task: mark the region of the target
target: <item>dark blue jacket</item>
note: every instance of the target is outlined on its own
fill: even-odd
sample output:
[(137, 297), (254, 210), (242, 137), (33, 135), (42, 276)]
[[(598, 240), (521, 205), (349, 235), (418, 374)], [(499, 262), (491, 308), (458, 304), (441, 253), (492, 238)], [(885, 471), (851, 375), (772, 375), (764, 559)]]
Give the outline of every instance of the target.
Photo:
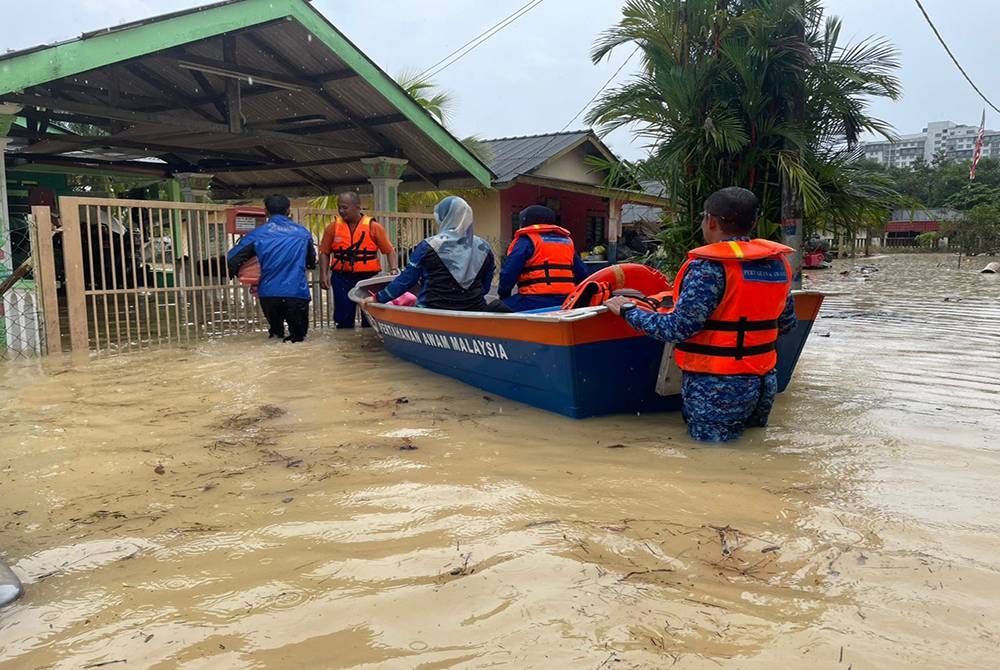
[(495, 262), (492, 250), (487, 253), (474, 281), (465, 289), (456, 281), (430, 244), (425, 240), (420, 242), (410, 255), (408, 265), (395, 280), (377, 294), (376, 299), (382, 303), (386, 303), (400, 296), (419, 282), (421, 287), (418, 299), (418, 306), (435, 309), (467, 311), (478, 311), (486, 308), (485, 295), (489, 292), (495, 272)]
[(284, 216), (272, 215), (265, 224), (242, 237), (237, 244), (227, 255), (227, 263), (230, 277), (236, 276), (243, 263), (256, 255), (261, 267), (261, 277), (257, 295), (267, 298), (272, 297), (310, 299), (311, 295), (306, 276), (306, 269), (316, 268), (316, 253), (311, 233), (307, 229)]

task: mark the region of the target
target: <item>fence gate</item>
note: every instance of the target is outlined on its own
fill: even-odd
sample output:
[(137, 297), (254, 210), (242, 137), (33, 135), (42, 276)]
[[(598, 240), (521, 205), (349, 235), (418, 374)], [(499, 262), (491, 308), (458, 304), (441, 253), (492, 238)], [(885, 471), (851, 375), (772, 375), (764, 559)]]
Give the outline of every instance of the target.
[[(42, 311), (49, 326), (44, 335), (50, 352), (61, 351), (61, 331), (67, 330), (72, 351), (121, 352), (267, 329), (257, 302), (249, 289), (228, 278), (225, 255), (238, 239), (225, 231), (226, 205), (135, 200), (59, 197), (60, 225), (57, 229), (47, 206), (32, 208), (38, 227)], [(437, 228), (431, 215), (423, 214), (374, 213), (397, 239), (401, 265), (405, 263), (412, 247)], [(319, 287), (318, 279), (312, 282), (311, 328), (331, 326), (330, 296)], [(290, 215), (318, 236), (337, 212), (306, 208), (293, 210)], [(61, 301), (56, 294), (57, 281), (66, 288)]]
[(231, 241), (226, 234), (224, 207), (211, 205), (130, 200), (111, 200), (59, 197), (62, 231), (53, 239), (57, 258), (63, 258), (62, 266), (54, 269), (63, 280), (71, 346), (74, 351), (92, 349), (98, 352), (131, 351), (155, 344), (188, 342), (206, 335), (237, 332), (255, 327), (257, 309), (248, 291), (228, 281), (224, 253)]

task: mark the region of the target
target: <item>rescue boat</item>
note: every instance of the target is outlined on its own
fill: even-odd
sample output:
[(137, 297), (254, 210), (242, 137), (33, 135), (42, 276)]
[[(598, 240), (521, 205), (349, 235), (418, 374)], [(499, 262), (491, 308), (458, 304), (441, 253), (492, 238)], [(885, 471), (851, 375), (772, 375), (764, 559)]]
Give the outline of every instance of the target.
[[(379, 276), (360, 282), (349, 296), (361, 306), (387, 351), (402, 359), (492, 393), (542, 409), (577, 418), (614, 414), (676, 411), (681, 408), (680, 371), (674, 362), (673, 347), (639, 333), (602, 305), (533, 313), (462, 312), (366, 302), (362, 301), (389, 283), (393, 277)], [(824, 297), (813, 291), (795, 291), (795, 303), (798, 326), (780, 338), (777, 344), (779, 391), (786, 389)], [(644, 295), (656, 292), (648, 280), (649, 269), (642, 265)], [(671, 284), (661, 275), (660, 290), (669, 290)]]

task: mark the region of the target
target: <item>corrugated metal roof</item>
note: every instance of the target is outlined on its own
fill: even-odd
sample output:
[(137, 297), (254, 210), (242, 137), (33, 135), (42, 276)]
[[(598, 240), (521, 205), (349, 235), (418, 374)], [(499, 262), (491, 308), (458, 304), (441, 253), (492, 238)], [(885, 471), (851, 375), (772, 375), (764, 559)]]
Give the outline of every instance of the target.
[(518, 176), (531, 173), (547, 161), (593, 136), (591, 130), (576, 130), (558, 133), (502, 138), (486, 140), (492, 154), (487, 160), (487, 164), (497, 176), (497, 182), (503, 183), (511, 181)]
[(958, 210), (947, 208), (938, 208), (934, 209), (892, 209), (890, 221), (895, 222), (947, 221), (959, 220), (964, 218), (965, 214)]
[[(51, 156), (92, 149), (133, 155), (144, 150), (167, 161), (175, 170), (212, 172), (221, 184), (244, 190), (284, 189), (293, 193), (326, 192), (367, 182), (360, 158), (389, 156), (409, 159), (402, 181), (432, 188), (490, 183), (485, 166), (304, 0), (232, 0), (89, 34), (72, 42), (0, 56), (0, 73), (12, 74), (23, 90), (12, 90), (0, 84), (0, 98), (24, 106), (24, 115), (102, 125), (108, 135), (54, 139), (23, 128), (14, 150), (26, 158)], [(242, 125), (230, 130), (226, 89), (240, 80)]]

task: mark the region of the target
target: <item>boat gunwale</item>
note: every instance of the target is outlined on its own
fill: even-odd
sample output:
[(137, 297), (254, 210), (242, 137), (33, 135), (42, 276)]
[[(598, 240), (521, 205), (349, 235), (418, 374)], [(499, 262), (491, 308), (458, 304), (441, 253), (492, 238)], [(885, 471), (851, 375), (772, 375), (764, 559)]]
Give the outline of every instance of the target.
[[(479, 319), (484, 318), (506, 320), (521, 320), (537, 322), (570, 323), (590, 319), (608, 311), (608, 308), (602, 305), (540, 313), (532, 313), (516, 312), (512, 313), (477, 311), (446, 310), (411, 306), (403, 306), (384, 303), (363, 303), (361, 289), (371, 286), (387, 284), (392, 281), (392, 275), (381, 275), (360, 281), (349, 293), (351, 300), (367, 309), (373, 308), (392, 312), (413, 313), (462, 319)], [(807, 289), (797, 289), (790, 292), (794, 296), (814, 296), (825, 297), (829, 294), (822, 291)]]

